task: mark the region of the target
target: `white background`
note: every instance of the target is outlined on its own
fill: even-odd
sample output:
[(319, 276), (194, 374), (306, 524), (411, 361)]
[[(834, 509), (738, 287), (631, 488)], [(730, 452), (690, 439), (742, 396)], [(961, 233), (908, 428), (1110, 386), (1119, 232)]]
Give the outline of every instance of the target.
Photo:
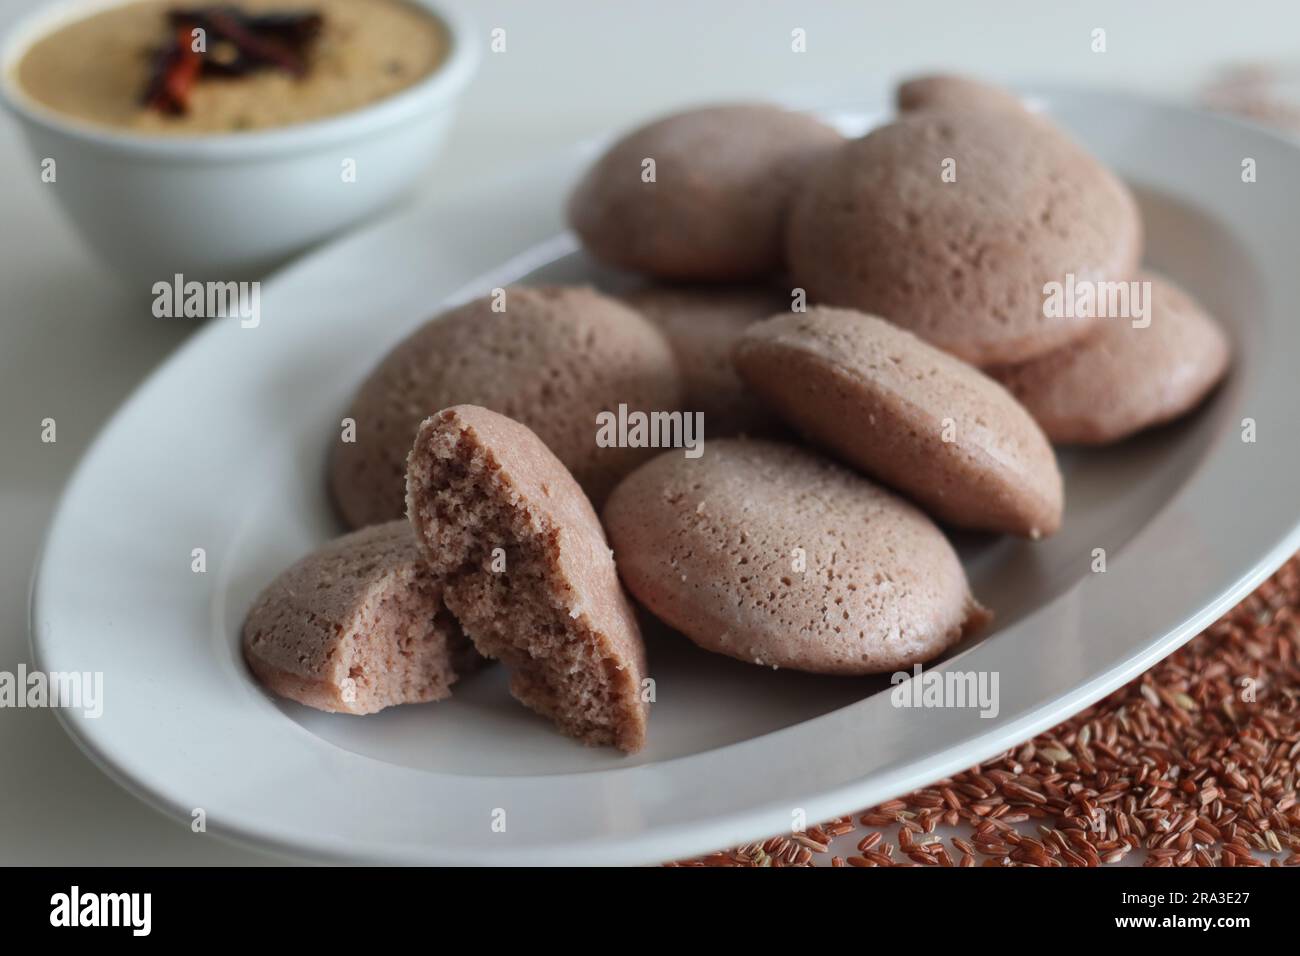
[[(526, 162), (541, 152), (685, 103), (749, 96), (816, 96), (821, 90), (860, 91), (864, 102), (879, 102), (900, 74), (937, 67), (1030, 84), (1038, 80), (1123, 89), (1141, 94), (1190, 99), (1220, 66), (1242, 61), (1300, 62), (1300, 5), (1291, 0), (1215, 2), (1053, 2), (1049, 0), (927, 3), (746, 0), (513, 0), (509, 2), (448, 1), (474, 11), (485, 45), (490, 27), (507, 30), (507, 53), (485, 56), (447, 153), (427, 178), (426, 194), (455, 190), (467, 177)], [(6, 115), (0, 118), (0, 672), (28, 660), (27, 597), (32, 568), (60, 487), (100, 425), (135, 385), (194, 329), (184, 320), (154, 320), (139, 295), (121, 287), (83, 252), (40, 181), (37, 161), (27, 155), (15, 124)], [(274, 857), (229, 845), (164, 818), (121, 791), (76, 750), (48, 711), (0, 710), (0, 864), (221, 864), (273, 862)], [(0, 0), (0, 31), (37, 3)], [(792, 54), (789, 35), (798, 26), (807, 32), (807, 53)], [(40, 442), (40, 421), (57, 419), (58, 443)], [(1093, 29), (1106, 29), (1107, 52), (1091, 52)]]

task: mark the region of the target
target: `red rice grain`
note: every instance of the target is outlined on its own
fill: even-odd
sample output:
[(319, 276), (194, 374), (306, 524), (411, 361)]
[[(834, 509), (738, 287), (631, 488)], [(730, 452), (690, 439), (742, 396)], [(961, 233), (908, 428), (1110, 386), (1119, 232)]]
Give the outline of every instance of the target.
[[(1297, 555), (1249, 597), (1194, 640), (1125, 687), (1030, 742), (929, 787), (862, 812), (765, 841), (671, 865), (698, 866), (811, 866), (834, 840), (860, 826), (872, 829), (856, 843), (859, 855), (832, 857), (831, 866), (897, 866), (886, 832), (896, 828), (899, 849), (910, 865), (971, 867), (984, 866), (1095, 867), (1139, 853), (1145, 866), (1299, 866), (1300, 858), (1300, 559)], [(957, 863), (933, 833), (939, 825), (968, 827), (968, 837), (951, 837)], [(1033, 820), (1036, 836), (1027, 836), (1013, 826)]]

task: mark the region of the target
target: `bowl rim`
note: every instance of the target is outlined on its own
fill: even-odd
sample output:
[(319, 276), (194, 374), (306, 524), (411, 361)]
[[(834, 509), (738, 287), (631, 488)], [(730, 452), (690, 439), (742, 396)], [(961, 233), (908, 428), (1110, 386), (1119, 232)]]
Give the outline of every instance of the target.
[(0, 100), (20, 121), (100, 150), (142, 158), (201, 161), (249, 159), (305, 151), (363, 137), (411, 120), (458, 97), (477, 70), (481, 50), (468, 39), (476, 32), (471, 16), (437, 0), (392, 0), (416, 7), (441, 22), (450, 40), (450, 50), (445, 60), (418, 82), (370, 104), (324, 118), (256, 131), (173, 136), (139, 133), (77, 119), (39, 103), (23, 90), (17, 79), (17, 66), (32, 44), (62, 26), (104, 10), (135, 3), (141, 0), (65, 0), (39, 7), (17, 20), (0, 39)]

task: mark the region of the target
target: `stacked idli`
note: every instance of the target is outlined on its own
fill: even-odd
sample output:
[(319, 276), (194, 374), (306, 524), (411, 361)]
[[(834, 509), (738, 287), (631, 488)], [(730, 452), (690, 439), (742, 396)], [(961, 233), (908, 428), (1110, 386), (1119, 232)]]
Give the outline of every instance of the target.
[[(836, 676), (898, 671), (939, 657), (992, 618), (973, 593), (946, 528), (1042, 539), (1062, 527), (1066, 491), (1052, 444), (1109, 444), (1191, 412), (1227, 373), (1231, 346), (1218, 322), (1174, 281), (1142, 270), (1143, 225), (1129, 187), (1072, 139), (1009, 92), (965, 77), (939, 75), (914, 78), (897, 88), (899, 116), (854, 140), (809, 115), (766, 104), (713, 105), (654, 120), (620, 137), (592, 165), (569, 196), (566, 214), (588, 257), (643, 279), (621, 298), (583, 287), (509, 287), (439, 314), (392, 348), (360, 386), (346, 413), (354, 428), (332, 451), (328, 481), (339, 514), (354, 530), (291, 566), (259, 598), (245, 623), (244, 650), (252, 672), (273, 692), (321, 709), (357, 713), (446, 697), (455, 681), (493, 659), (510, 670), (512, 695), (577, 740), (634, 751), (645, 744), (651, 684), (636, 604), (704, 649), (755, 665)], [(700, 415), (707, 436), (700, 454), (596, 438), (601, 415)], [(1047, 307), (1049, 289), (1118, 283), (1144, 290), (1142, 318)]]

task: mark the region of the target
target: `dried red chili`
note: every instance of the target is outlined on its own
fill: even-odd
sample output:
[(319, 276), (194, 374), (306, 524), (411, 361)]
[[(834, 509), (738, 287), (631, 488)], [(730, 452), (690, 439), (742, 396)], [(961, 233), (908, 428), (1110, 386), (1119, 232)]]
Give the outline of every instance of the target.
[[(172, 29), (169, 44), (156, 51), (151, 72), (142, 99), (145, 106), (170, 115), (183, 114), (187, 110), (190, 91), (200, 78), (223, 78), (240, 77), (263, 69), (277, 69), (301, 78), (307, 71), (311, 46), (323, 26), (323, 18), (317, 13), (270, 13), (254, 15), (227, 6), (170, 9), (167, 16)], [(205, 43), (195, 44), (196, 33), (203, 30)], [(218, 49), (226, 55), (214, 55)]]

